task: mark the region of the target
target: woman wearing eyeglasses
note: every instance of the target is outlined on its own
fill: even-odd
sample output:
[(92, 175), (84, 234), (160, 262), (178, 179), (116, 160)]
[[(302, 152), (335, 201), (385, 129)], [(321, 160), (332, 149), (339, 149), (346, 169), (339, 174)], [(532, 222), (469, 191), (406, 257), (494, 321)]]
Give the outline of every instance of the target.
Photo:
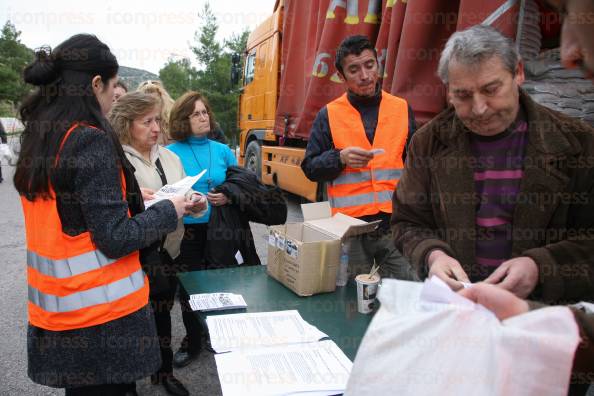
[[(213, 189), (225, 181), (227, 168), (238, 164), (235, 156), (228, 146), (210, 139), (209, 132), (214, 131), (216, 126), (215, 120), (207, 100), (198, 92), (190, 91), (180, 97), (173, 105), (170, 118), (171, 136), (176, 142), (167, 147), (179, 156), (187, 175), (195, 175), (203, 170), (207, 171), (193, 187), (194, 190), (206, 194), (210, 204), (217, 206), (228, 204), (228, 198), (222, 193), (213, 193)], [(207, 213), (201, 218), (184, 217), (185, 233), (181, 246), (181, 252), (178, 260), (181, 267), (188, 271), (194, 271), (206, 269), (207, 264), (204, 259), (210, 210), (210, 206)], [(186, 366), (196, 357), (200, 351), (204, 334), (202, 327), (197, 321), (184, 299), (179, 299), (182, 306), (182, 315), (187, 334), (180, 349), (174, 356), (174, 366), (179, 367)]]
[[(123, 95), (114, 105), (109, 115), (109, 120), (121, 143), (126, 156), (135, 169), (135, 176), (147, 199), (164, 185), (177, 182), (186, 176), (179, 158), (169, 150), (156, 144), (161, 131), (161, 109), (159, 99), (153, 95), (137, 92)], [(171, 312), (177, 287), (177, 273), (178, 269), (173, 260), (179, 255), (181, 240), (184, 233), (183, 223), (180, 218), (177, 228), (152, 247), (151, 254), (146, 260), (150, 284), (150, 300), (155, 316), (162, 361), (161, 368), (150, 377), (153, 384), (162, 384), (170, 395), (184, 396), (189, 394), (183, 384), (173, 376), (171, 338)], [(207, 207), (206, 197), (200, 194), (193, 195), (192, 191), (187, 196), (195, 205), (190, 209), (192, 218), (203, 216)]]

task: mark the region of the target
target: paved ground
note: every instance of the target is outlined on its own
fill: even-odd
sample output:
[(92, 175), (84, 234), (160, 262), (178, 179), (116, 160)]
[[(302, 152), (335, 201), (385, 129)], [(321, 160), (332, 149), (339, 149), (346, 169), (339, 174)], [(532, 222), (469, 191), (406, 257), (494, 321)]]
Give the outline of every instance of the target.
[[(2, 269), (0, 280), (0, 311), (2, 315), (0, 322), (0, 389), (0, 395), (63, 395), (63, 391), (36, 385), (27, 376), (26, 345), (26, 326), (27, 320), (26, 303), (27, 299), (26, 288), (24, 230), (19, 198), (11, 182), (13, 168), (3, 164), (2, 169), (5, 180), (0, 186), (0, 246)], [(186, 385), (193, 395), (218, 395), (220, 391), (213, 356), (207, 352), (203, 352), (197, 360), (187, 367), (176, 371), (178, 378)], [(264, 264), (266, 261), (266, 244), (267, 230), (265, 226), (254, 224), (252, 228), (258, 252)], [(177, 303), (173, 310), (173, 323), (174, 345), (178, 346), (184, 333), (179, 307)], [(168, 395), (161, 387), (154, 386), (146, 379), (138, 383), (138, 390), (140, 395)], [(301, 216), (297, 198), (289, 198), (289, 221), (300, 221)]]

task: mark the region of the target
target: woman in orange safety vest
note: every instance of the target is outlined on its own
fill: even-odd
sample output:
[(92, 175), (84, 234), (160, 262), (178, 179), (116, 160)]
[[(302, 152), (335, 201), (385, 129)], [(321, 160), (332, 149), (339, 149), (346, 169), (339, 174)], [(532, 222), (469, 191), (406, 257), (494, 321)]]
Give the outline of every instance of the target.
[(135, 394), (135, 381), (156, 371), (161, 363), (153, 316), (148, 302), (149, 284), (142, 269), (139, 251), (175, 229), (177, 220), (193, 205), (182, 196), (162, 201), (144, 211), (139, 187), (115, 135), (105, 118), (112, 104), (119, 63), (108, 47), (94, 36), (81, 34), (70, 38), (51, 51), (47, 48), (37, 50), (34, 61), (24, 71), (25, 82), (39, 87), (23, 104), (20, 110), (25, 126), (14, 182), (21, 197), (26, 229), (29, 327), (28, 332), (28, 373), (33, 382), (52, 387), (66, 388), (66, 395), (118, 395)]

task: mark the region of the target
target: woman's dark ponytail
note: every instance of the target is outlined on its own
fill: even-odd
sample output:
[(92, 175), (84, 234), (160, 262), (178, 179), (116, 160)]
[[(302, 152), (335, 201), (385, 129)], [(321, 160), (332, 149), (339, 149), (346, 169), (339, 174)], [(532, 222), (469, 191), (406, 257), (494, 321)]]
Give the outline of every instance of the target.
[(54, 82), (59, 78), (60, 72), (59, 67), (56, 60), (53, 58), (51, 50), (49, 47), (43, 47), (35, 50), (35, 60), (24, 69), (24, 81), (29, 84), (36, 86), (41, 86), (48, 85)]

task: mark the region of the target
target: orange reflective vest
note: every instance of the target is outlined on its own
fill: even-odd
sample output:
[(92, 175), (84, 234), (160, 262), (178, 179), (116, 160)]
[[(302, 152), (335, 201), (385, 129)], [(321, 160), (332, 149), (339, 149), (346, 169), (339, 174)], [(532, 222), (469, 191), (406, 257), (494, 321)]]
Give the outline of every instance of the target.
[(360, 113), (349, 103), (346, 93), (327, 105), (329, 123), (332, 137), (335, 147), (339, 150), (352, 146), (360, 147), (366, 150), (381, 149), (386, 151), (382, 154), (377, 155), (369, 162), (367, 167), (358, 169), (346, 167), (337, 178), (327, 184), (328, 198), (334, 214), (338, 212), (354, 217), (359, 217), (376, 214), (380, 212), (392, 213), (392, 197), (404, 167), (402, 157), (408, 134), (408, 106), (405, 100), (382, 91), (382, 98), (379, 109), (378, 118), (373, 144), (370, 144), (365, 132)]
[[(96, 248), (88, 231), (74, 237), (63, 233), (54, 191), (50, 184), (50, 199), (37, 199), (30, 201), (21, 196), (25, 222), (27, 245), (28, 303), (29, 321), (32, 325), (48, 330), (59, 331), (88, 327), (108, 322), (137, 311), (148, 303), (149, 289), (148, 279), (141, 268), (138, 251), (118, 259), (109, 258)], [(63, 140), (62, 146), (70, 134), (79, 125), (75, 124), (68, 131)], [(125, 186), (124, 177), (122, 172), (122, 188), (125, 198)]]

